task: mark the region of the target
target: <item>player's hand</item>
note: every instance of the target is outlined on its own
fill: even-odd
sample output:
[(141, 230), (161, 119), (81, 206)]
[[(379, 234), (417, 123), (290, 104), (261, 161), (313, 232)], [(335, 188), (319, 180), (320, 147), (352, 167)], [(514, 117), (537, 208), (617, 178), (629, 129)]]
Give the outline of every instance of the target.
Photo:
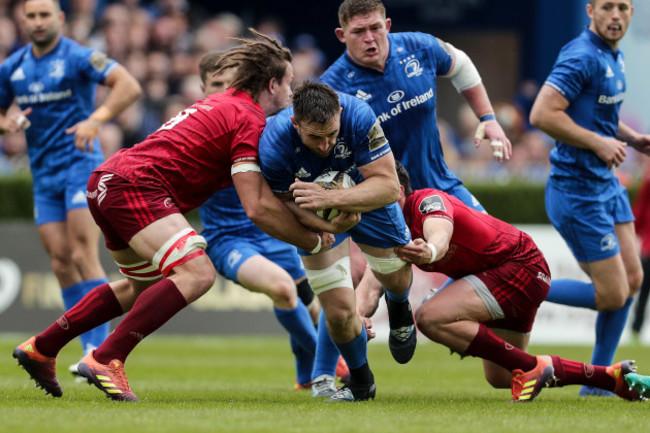
[(420, 264), (428, 264), (431, 260), (431, 250), (425, 241), (419, 237), (406, 244), (395, 247), (394, 250), (397, 256), (408, 263), (417, 265)]
[(335, 242), (335, 238), (333, 234), (331, 233), (326, 232), (322, 232), (317, 234), (321, 237), (321, 248), (319, 252), (323, 252), (330, 249), (334, 243)]
[(360, 319), (365, 327), (367, 335), (367, 339), (370, 340), (376, 337), (376, 333), (372, 330), (373, 326), (371, 319), (367, 317), (364, 317), (360, 316)]
[(295, 203), (304, 209), (315, 211), (321, 209), (332, 207), (327, 198), (327, 191), (318, 184), (311, 182), (304, 182), (296, 179), (294, 183), (290, 186), (290, 190), (293, 194)]
[(94, 141), (104, 123), (98, 120), (89, 118), (74, 125), (66, 130), (66, 134), (75, 134), (75, 147), (83, 152), (92, 152), (94, 148)]
[(512, 154), (512, 145), (510, 141), (506, 136), (502, 128), (496, 120), (489, 120), (480, 123), (475, 134), (474, 143), (475, 141), (475, 147), (479, 147), (483, 141), (488, 141), (492, 149), (492, 155), (495, 160), (499, 162), (503, 162), (503, 160), (509, 160)]
[(609, 169), (616, 167), (623, 163), (627, 154), (626, 149), (627, 144), (624, 142), (612, 137), (607, 137), (599, 136), (598, 140), (594, 144), (593, 150), (599, 158), (606, 162)]
[(15, 112), (8, 116), (6, 116), (0, 125), (0, 133), (8, 132), (9, 133), (15, 133), (20, 131), (25, 130), (31, 126), (31, 124), (27, 117), (32, 113), (32, 108), (28, 106), (27, 110)]
[(650, 156), (650, 135), (640, 135), (636, 138), (629, 144), (632, 146), (639, 152)]
[(361, 218), (361, 214), (342, 211), (334, 218), (328, 222), (332, 225), (331, 232), (338, 234), (346, 232), (360, 222)]

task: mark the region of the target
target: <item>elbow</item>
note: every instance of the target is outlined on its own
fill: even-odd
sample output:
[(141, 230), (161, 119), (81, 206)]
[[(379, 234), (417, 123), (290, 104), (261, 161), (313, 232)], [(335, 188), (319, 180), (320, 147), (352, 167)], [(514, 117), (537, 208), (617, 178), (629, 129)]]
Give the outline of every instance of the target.
[(538, 111), (536, 110), (532, 110), (529, 116), (529, 121), (532, 126), (536, 128), (541, 129), (542, 127), (542, 117)]
[(138, 81), (134, 78), (132, 78), (132, 82), (130, 84), (130, 92), (131, 99), (130, 97), (131, 103), (135, 101), (143, 95), (143, 90), (141, 86)]

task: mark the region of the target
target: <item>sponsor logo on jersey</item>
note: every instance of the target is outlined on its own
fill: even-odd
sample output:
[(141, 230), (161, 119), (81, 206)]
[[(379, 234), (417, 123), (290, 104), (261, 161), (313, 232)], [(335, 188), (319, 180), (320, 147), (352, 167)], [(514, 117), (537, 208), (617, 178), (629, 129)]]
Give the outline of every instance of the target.
[(388, 95), (387, 100), (390, 103), (394, 103), (398, 102), (404, 98), (405, 92), (401, 90), (395, 90)]
[(442, 199), (440, 195), (434, 195), (426, 197), (422, 200), (419, 206), (419, 211), (423, 214), (439, 211), (446, 212), (446, 208)]
[(101, 52), (95, 51), (91, 55), (89, 60), (92, 66), (99, 72), (103, 72), (111, 60), (105, 54)]
[(623, 82), (621, 80), (617, 80), (617, 90), (621, 91), (623, 88)]
[(615, 249), (617, 244), (616, 239), (614, 235), (610, 233), (606, 235), (601, 239), (600, 243), (601, 251), (610, 251)]
[(235, 250), (231, 251), (228, 256), (227, 259), (227, 264), (230, 268), (234, 268), (235, 265), (241, 260), (242, 256), (242, 255), (239, 251), (235, 249)]
[(87, 200), (85, 192), (81, 190), (79, 190), (73, 197), (71, 201), (72, 205), (73, 204), (85, 203)]
[(355, 97), (364, 101), (366, 101), (372, 98), (372, 94), (369, 94), (360, 89), (358, 89), (355, 95)]
[(43, 103), (57, 101), (69, 98), (72, 96), (72, 89), (67, 89), (62, 91), (42, 93), (34, 93), (27, 95), (17, 95), (15, 98), (18, 105), (26, 104)]
[(65, 74), (65, 60), (61, 59), (57, 59), (50, 62), (49, 76), (53, 78), (60, 78), (64, 76)]
[(351, 78), (355, 76), (355, 72), (354, 71), (350, 71), (349, 73), (348, 71), (347, 77), (350, 78)]
[(369, 148), (372, 152), (378, 149), (382, 146), (388, 143), (387, 139), (386, 139), (382, 128), (381, 128), (379, 119), (377, 119), (368, 133), (369, 144)]
[(343, 159), (348, 158), (351, 154), (352, 153), (348, 148), (343, 139), (337, 139), (337, 141), (340, 140), (335, 146), (333, 150), (334, 157), (339, 159)]
[(538, 272), (537, 277), (539, 279), (543, 281), (550, 286), (551, 282), (551, 278), (547, 275), (541, 272)]
[(22, 68), (20, 67), (14, 71), (10, 78), (10, 81), (17, 81), (24, 80), (26, 77)]
[(36, 81), (30, 84), (29, 83), (28, 90), (32, 93), (37, 93), (42, 92), (44, 88), (44, 84), (38, 81)]
[(173, 206), (173, 202), (171, 198), (169, 197), (168, 197), (164, 199), (163, 204), (166, 208), (171, 208)]
[(610, 78), (615, 76), (614, 72), (613, 71), (609, 65), (607, 65), (606, 78)]
[(419, 76), (422, 74), (423, 70), (418, 59), (416, 59), (414, 54), (413, 54), (399, 61), (399, 63), (405, 65), (405, 72), (408, 78)]
[(622, 102), (624, 98), (626, 92), (622, 92), (612, 96), (604, 95), (600, 95), (598, 99), (598, 103), (601, 104), (607, 104), (605, 105), (616, 104)]
[[(388, 111), (383, 112), (377, 116), (380, 123), (385, 122), (396, 116), (430, 100), (434, 97), (434, 92), (432, 86), (428, 91), (422, 94), (418, 95), (413, 98), (407, 100), (401, 99), (397, 100), (395, 105)], [(394, 93), (399, 91), (395, 91), (390, 94), (387, 99), (391, 97)]]
[(311, 175), (311, 173), (307, 171), (304, 167), (301, 167), (295, 175), (297, 178), (301, 178), (301, 179), (305, 178), (309, 178)]

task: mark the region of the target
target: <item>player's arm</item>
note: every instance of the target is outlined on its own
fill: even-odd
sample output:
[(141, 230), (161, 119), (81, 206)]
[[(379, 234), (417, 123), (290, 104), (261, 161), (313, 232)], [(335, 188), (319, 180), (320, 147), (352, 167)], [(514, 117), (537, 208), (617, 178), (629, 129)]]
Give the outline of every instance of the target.
[(337, 234), (344, 233), (350, 229), (360, 221), (360, 214), (356, 213), (342, 212), (330, 221), (328, 221), (318, 216), (314, 211), (303, 209), (294, 202), (292, 193), (286, 194), (276, 194), (293, 213), (301, 224), (317, 232), (325, 232)]
[(351, 188), (332, 190), (326, 190), (314, 183), (298, 181), (291, 186), (295, 201), (303, 209), (315, 210), (333, 208), (352, 213), (364, 213), (395, 202), (399, 197), (399, 184), (395, 168), (394, 156), (389, 152), (383, 156), (365, 165), (357, 168), (364, 177), (364, 181)]
[(452, 64), (448, 72), (441, 77), (449, 79), (456, 89), (463, 97), (476, 115), (480, 122), (475, 135), (475, 144), (477, 148), (484, 139), (489, 141), (492, 147), (494, 158), (500, 162), (504, 159), (509, 160), (512, 153), (512, 146), (510, 141), (496, 119), (493, 108), (478, 71), (469, 56), (449, 43), (438, 39), (439, 44), (452, 56)]
[(418, 238), (413, 240), (408, 244), (400, 246), (395, 248), (395, 253), (403, 260), (409, 263), (416, 264), (427, 264), (432, 263), (445, 256), (449, 248), (449, 244), (453, 231), (453, 223), (446, 218), (438, 217), (430, 217), (424, 220), (423, 229), (424, 239)]
[(0, 107), (0, 134), (3, 134), (7, 132), (12, 133), (27, 129), (31, 124), (27, 117), (32, 113), (32, 108), (30, 107), (23, 111), (19, 109), (14, 110), (13, 107), (9, 110)]
[[(625, 142), (612, 137), (604, 137), (577, 124), (573, 120), (565, 111), (569, 106), (569, 101), (556, 90), (546, 83), (540, 90), (533, 105), (530, 116), (530, 121), (532, 125), (546, 133), (556, 140), (579, 148), (591, 150), (601, 159), (607, 163), (609, 168), (620, 165), (626, 157)], [(630, 132), (625, 127), (624, 132)]]
[(650, 135), (646, 134), (641, 134), (636, 131), (620, 120), (618, 124), (617, 138), (625, 142), (629, 145), (634, 148), (638, 151), (647, 155), (650, 155)]
[(326, 233), (322, 234), (315, 233), (299, 223), (295, 216), (283, 202), (274, 195), (260, 171), (241, 171), (233, 174), (232, 179), (243, 207), (248, 217), (263, 231), (276, 238), (310, 252), (315, 253), (329, 248), (333, 242), (333, 236)]
[(75, 132), (75, 145), (79, 150), (86, 151), (92, 151), (93, 141), (98, 134), (100, 128), (107, 122), (119, 114), (136, 100), (142, 93), (141, 85), (123, 66), (119, 65), (111, 71), (104, 84), (111, 89), (105, 101), (85, 120), (67, 129), (66, 133), (70, 134)]

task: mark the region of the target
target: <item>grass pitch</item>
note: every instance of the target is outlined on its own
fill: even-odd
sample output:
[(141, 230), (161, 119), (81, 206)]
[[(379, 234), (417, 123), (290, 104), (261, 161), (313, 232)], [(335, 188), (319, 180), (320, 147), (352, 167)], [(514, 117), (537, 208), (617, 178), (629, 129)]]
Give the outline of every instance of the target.
[[(650, 420), (650, 403), (630, 403), (617, 398), (579, 398), (577, 386), (544, 390), (534, 402), (527, 404), (509, 404), (510, 390), (493, 390), (483, 378), (481, 361), (473, 358), (460, 359), (441, 346), (421, 341), (412, 362), (402, 366), (393, 361), (386, 344), (369, 344), (369, 358), (378, 386), (377, 400), (355, 404), (329, 403), (311, 397), (308, 391), (293, 391), (294, 376), (293, 361), (287, 337), (201, 337), (154, 335), (138, 346), (125, 365), (132, 389), (141, 399), (140, 403), (111, 402), (96, 387), (78, 383), (67, 373), (67, 366), (79, 360), (81, 350), (76, 342), (65, 348), (58, 358), (59, 378), (65, 394), (60, 399), (52, 398), (36, 387), (11, 356), (14, 347), (28, 336), (0, 335), (0, 432), (81, 432), (85, 433), (164, 432), (366, 432), (373, 433), (450, 432), (546, 432), (616, 432), (647, 431)], [(550, 353), (578, 360), (590, 360), (591, 347), (533, 346), (530, 353)], [(636, 359), (640, 374), (650, 374), (650, 347), (623, 347), (619, 349), (617, 359)]]

